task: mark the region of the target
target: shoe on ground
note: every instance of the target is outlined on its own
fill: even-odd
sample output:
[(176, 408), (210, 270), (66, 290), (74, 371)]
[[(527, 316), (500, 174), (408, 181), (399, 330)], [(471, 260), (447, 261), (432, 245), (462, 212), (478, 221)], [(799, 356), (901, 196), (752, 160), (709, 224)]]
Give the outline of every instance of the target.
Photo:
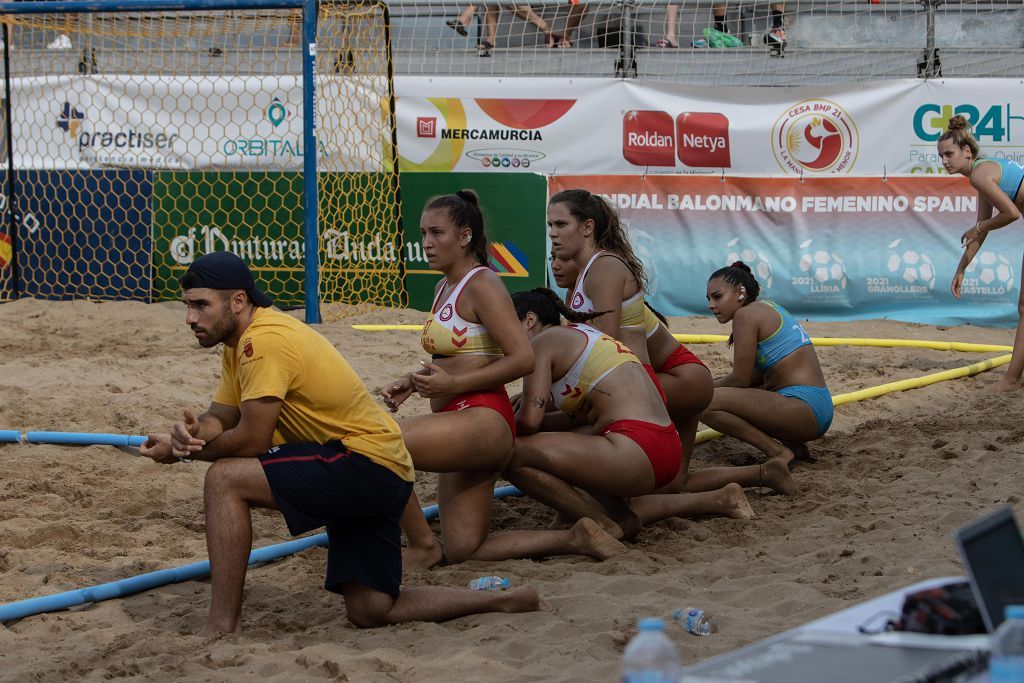
[(787, 43), (787, 39), (785, 29), (781, 27), (773, 27), (765, 34), (764, 39), (765, 44), (776, 47), (785, 47)]
[(65, 34), (59, 34), (56, 39), (47, 45), (45, 49), (52, 50), (67, 50), (73, 47), (70, 37)]

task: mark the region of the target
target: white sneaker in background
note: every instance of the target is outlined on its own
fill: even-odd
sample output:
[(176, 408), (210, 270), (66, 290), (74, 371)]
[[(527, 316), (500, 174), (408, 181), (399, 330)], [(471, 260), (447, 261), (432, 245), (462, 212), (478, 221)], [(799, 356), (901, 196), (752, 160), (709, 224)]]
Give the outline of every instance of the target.
[(46, 46), (48, 50), (67, 50), (72, 48), (72, 43), (70, 38), (65, 34), (59, 34), (57, 38)]

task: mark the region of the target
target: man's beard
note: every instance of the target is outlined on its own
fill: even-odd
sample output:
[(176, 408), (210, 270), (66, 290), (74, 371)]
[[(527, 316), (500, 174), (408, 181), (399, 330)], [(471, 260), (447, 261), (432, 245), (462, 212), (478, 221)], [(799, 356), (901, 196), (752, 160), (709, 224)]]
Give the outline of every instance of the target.
[(207, 331), (205, 338), (199, 341), (200, 345), (205, 348), (211, 348), (222, 342), (226, 339), (233, 336), (237, 332), (238, 318), (232, 311), (228, 310), (220, 321)]

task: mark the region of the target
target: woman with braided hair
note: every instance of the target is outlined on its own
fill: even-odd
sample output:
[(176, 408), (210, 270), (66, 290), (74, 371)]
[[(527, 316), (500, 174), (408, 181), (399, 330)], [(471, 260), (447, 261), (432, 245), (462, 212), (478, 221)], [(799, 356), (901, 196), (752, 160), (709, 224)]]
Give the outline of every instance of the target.
[(773, 302), (758, 300), (760, 287), (748, 266), (740, 261), (712, 273), (707, 286), (709, 308), (720, 324), (733, 323), (729, 342), (734, 348), (733, 369), (726, 375), (715, 379), (714, 397), (700, 419), (703, 423), (725, 434), (739, 439), (755, 447), (768, 457), (765, 464), (734, 468), (733, 480), (747, 486), (767, 485), (782, 493), (792, 493), (793, 486), (788, 471), (795, 457), (807, 458), (806, 442), (819, 438), (826, 432), (833, 418), (833, 404), (812, 342), (803, 327), (788, 311)]
[[(1024, 167), (1010, 160), (980, 156), (978, 144), (971, 133), (969, 123), (961, 114), (949, 119), (947, 131), (938, 139), (938, 153), (947, 172), (960, 174), (969, 178), (971, 184), (978, 192), (977, 223), (960, 237), (965, 251), (957, 267), (951, 286), (953, 296), (959, 299), (965, 271), (980, 249), (989, 233), (1017, 221), (1024, 210), (1024, 193), (1021, 188), (1024, 177)], [(1009, 391), (1020, 387), (1024, 364), (1024, 288), (1018, 300), (1018, 320), (1011, 358), (1004, 377), (993, 386), (997, 391)]]

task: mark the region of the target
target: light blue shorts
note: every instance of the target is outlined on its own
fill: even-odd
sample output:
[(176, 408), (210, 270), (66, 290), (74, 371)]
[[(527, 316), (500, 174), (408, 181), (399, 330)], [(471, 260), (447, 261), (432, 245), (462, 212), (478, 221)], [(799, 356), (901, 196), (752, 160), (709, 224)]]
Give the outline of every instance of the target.
[(800, 399), (809, 405), (816, 419), (818, 430), (817, 436), (820, 437), (826, 433), (832, 422), (834, 414), (834, 409), (831, 395), (827, 387), (823, 387), (804, 385), (797, 385), (779, 389), (776, 393), (781, 395)]

